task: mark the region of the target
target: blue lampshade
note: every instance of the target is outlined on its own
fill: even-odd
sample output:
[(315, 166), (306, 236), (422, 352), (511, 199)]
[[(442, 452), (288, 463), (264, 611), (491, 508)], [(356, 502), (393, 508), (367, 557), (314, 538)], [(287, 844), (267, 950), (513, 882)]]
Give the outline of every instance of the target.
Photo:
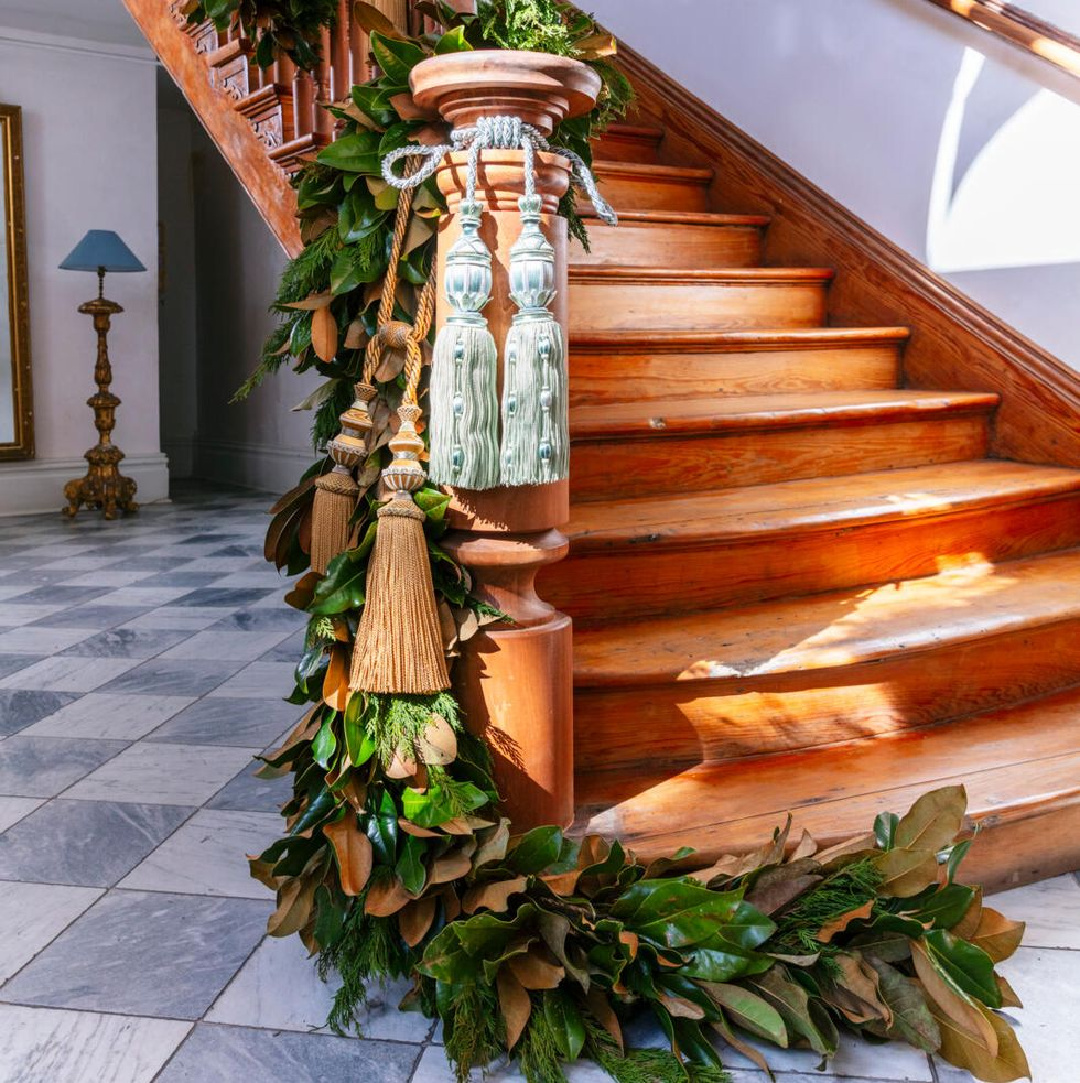
[(97, 271), (101, 269), (111, 272), (143, 272), (146, 268), (115, 232), (106, 230), (90, 230), (58, 267), (62, 270)]

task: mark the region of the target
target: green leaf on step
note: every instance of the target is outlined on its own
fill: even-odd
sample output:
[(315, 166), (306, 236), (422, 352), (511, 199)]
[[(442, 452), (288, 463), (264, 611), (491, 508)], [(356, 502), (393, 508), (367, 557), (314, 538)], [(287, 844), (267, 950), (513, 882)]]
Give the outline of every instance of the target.
[(337, 713), (333, 711), (323, 722), (312, 742), (312, 753), (314, 761), (322, 768), (329, 769), (329, 764), (337, 748), (337, 740), (333, 727), (333, 722), (337, 717)]
[(546, 826), (533, 829), (523, 836), (508, 854), (508, 864), (518, 873), (524, 875), (535, 875), (555, 864), (560, 855), (564, 839), (561, 829), (555, 826)]
[(876, 817), (874, 823), (874, 832), (878, 845), (883, 850), (888, 851), (894, 848), (897, 827), (900, 819), (897, 814), (889, 812), (883, 812)]
[(543, 996), (544, 1016), (554, 1036), (560, 1051), (567, 1060), (574, 1061), (580, 1056), (585, 1043), (586, 1033), (584, 1021), (580, 1011), (568, 993), (561, 989), (546, 991)]
[(1001, 992), (995, 980), (993, 960), (982, 949), (973, 944), (953, 936), (947, 931), (936, 929), (926, 933), (923, 939), (931, 959), (935, 966), (946, 974), (953, 983), (970, 996), (975, 997), (992, 1009), (1002, 1008)]
[(704, 987), (711, 999), (724, 1010), (732, 1022), (747, 1032), (771, 1042), (781, 1048), (788, 1048), (787, 1030), (779, 1012), (763, 998), (741, 986), (725, 984), (710, 984)]

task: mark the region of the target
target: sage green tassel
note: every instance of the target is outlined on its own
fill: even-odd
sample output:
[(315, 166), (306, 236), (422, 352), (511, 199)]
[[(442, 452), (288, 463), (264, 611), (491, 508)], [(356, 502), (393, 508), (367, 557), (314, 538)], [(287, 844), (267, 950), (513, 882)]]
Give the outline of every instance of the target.
[(469, 489), (487, 489), (499, 485), (497, 369), (497, 347), (481, 311), (490, 299), (492, 286), (491, 255), (479, 234), (482, 210), (478, 202), (466, 201), (461, 204), (462, 234), (447, 254), (444, 282), (444, 293), (453, 310), (435, 341), (429, 392), (431, 437), (429, 475), (433, 483)]
[(510, 293), (519, 310), (514, 317), (506, 339), (500, 463), (501, 483), (507, 487), (545, 484), (564, 479), (569, 475), (569, 450), (567, 380), (561, 327), (547, 307), (555, 295), (555, 258), (553, 249), (540, 228), (541, 197), (530, 194), (519, 199), (523, 232), (511, 248), (509, 271)]

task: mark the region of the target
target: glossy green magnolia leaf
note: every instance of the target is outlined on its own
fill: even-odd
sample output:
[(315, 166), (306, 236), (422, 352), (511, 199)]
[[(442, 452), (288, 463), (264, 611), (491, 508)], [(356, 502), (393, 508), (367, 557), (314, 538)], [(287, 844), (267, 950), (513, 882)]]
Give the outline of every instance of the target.
[(560, 989), (544, 991), (543, 998), (543, 1007), (545, 1019), (551, 1029), (562, 1055), (569, 1061), (575, 1061), (580, 1055), (584, 1046), (586, 1035), (585, 1023), (580, 1011), (568, 993)]
[(352, 188), (342, 203), (339, 210), (338, 227), (339, 235), (344, 243), (353, 244), (363, 240), (383, 227), (387, 221), (388, 212), (379, 208), (366, 185), (359, 185)]
[(380, 138), (379, 133), (366, 130), (362, 130), (346, 134), (323, 148), (316, 157), (317, 162), (339, 171), (377, 175), (381, 174), (381, 161), (378, 150)]
[(812, 1013), (810, 996), (804, 987), (790, 979), (786, 968), (779, 966), (761, 976), (749, 979), (745, 985), (777, 1010), (784, 1022), (788, 1032), (790, 1041), (794, 1044), (801, 1039), (820, 1055), (831, 1056), (836, 1050), (835, 1029), (822, 1022), (816, 1013)]
[(369, 734), (364, 714), (365, 696), (361, 694), (354, 694), (348, 702), (344, 717), (343, 732), (348, 757), (354, 767), (360, 767), (367, 763), (374, 754), (376, 747), (375, 741)]
[(970, 996), (974, 997), (993, 1009), (1002, 1008), (1001, 992), (994, 978), (994, 963), (982, 949), (943, 930), (935, 929), (925, 934), (923, 941), (935, 966), (946, 974), (954, 984)]
[(545, 826), (534, 829), (523, 836), (509, 852), (506, 863), (514, 870), (523, 875), (535, 875), (555, 864), (559, 859), (562, 849), (564, 837), (560, 828), (553, 826)]
[(463, 811), (472, 813), (489, 803), (489, 797), (470, 782), (445, 781), (422, 792), (408, 787), (404, 792), (402, 803), (405, 817), (420, 827), (433, 828), (456, 818)]
[(701, 1023), (695, 1020), (680, 1018), (676, 1018), (672, 1020), (674, 1034), (678, 1048), (684, 1058), (693, 1064), (717, 1068), (722, 1067), (720, 1058), (712, 1044), (705, 1035)]
[(731, 1022), (750, 1033), (769, 1041), (781, 1048), (788, 1048), (787, 1029), (779, 1012), (762, 997), (741, 986), (726, 984), (710, 984), (704, 987), (711, 999), (724, 1010)]
[(361, 815), (361, 823), (371, 843), (378, 863), (385, 866), (393, 866), (396, 862), (399, 831), (398, 822), (398, 809), (393, 799), (387, 791), (383, 788), (374, 809), (369, 805), (368, 811)]
[(932, 791), (921, 796), (897, 824), (895, 835), (895, 845), (899, 848), (936, 852), (953, 843), (961, 828), (967, 803), (966, 793), (963, 786), (951, 786)]
[(428, 841), (411, 835), (406, 835), (396, 866), (396, 871), (409, 894), (416, 897), (423, 891), (426, 879), (426, 870), (422, 861)]
[(437, 56), (455, 52), (472, 51), (472, 46), (466, 41), (463, 27), (459, 26), (441, 36), (435, 46), (434, 51)]
[(714, 949), (697, 949), (688, 954), (688, 963), (679, 969), (679, 973), (691, 978), (710, 983), (723, 983), (748, 974), (756, 974), (765, 973), (775, 962), (770, 956), (753, 953), (744, 954), (733, 946), (731, 950), (725, 951)]
[(336, 803), (333, 793), (325, 786), (309, 803), (304, 813), (292, 827), (291, 834), (295, 836), (303, 833), (323, 822), (336, 809)]
[(312, 754), (315, 761), (322, 768), (329, 769), (330, 762), (337, 749), (337, 739), (332, 725), (338, 716), (335, 711), (324, 720), (312, 743)]
[(369, 526), (360, 546), (334, 558), (328, 566), (326, 575), (316, 588), (313, 602), (309, 609), (310, 614), (318, 616), (331, 616), (358, 609), (364, 604), (367, 564), (367, 559), (377, 534), (377, 523), (373, 522)]
[(466, 953), (477, 960), (496, 958), (505, 952), (509, 944), (520, 937), (522, 931), (531, 928), (537, 919), (538, 909), (534, 903), (525, 902), (515, 912), (504, 916), (485, 911), (451, 924), (457, 938)]
[(372, 32), (370, 39), (371, 48), (377, 64), (391, 81), (397, 84), (406, 85), (413, 67), (426, 58), (425, 52), (417, 45), (411, 42), (391, 39), (377, 32)]
[(316, 940), (322, 949), (333, 946), (341, 937), (344, 931), (345, 911), (335, 906), (330, 891), (324, 886), (320, 885), (316, 890), (314, 903), (316, 915), (314, 934)]
[(874, 823), (874, 834), (879, 847), (883, 850), (888, 851), (894, 848), (897, 828), (900, 818), (897, 814), (889, 812), (883, 812), (876, 817)]
[(937, 1052), (942, 1037), (920, 986), (887, 962), (864, 953), (864, 959), (878, 975), (878, 991), (881, 999), (893, 1013), (894, 1019), (893, 1025), (887, 1032), (888, 1036), (929, 1052)]
[(967, 911), (975, 896), (975, 889), (962, 885), (950, 884), (942, 888), (934, 887), (915, 896), (902, 901), (901, 912), (903, 916), (913, 918), (924, 925), (932, 922), (935, 928), (949, 930), (958, 923)]
[(390, 104), (389, 96), (384, 89), (371, 85), (354, 85), (351, 91), (351, 95), (354, 105), (375, 123), (379, 128), (385, 128), (392, 124), (397, 117), (397, 113)]

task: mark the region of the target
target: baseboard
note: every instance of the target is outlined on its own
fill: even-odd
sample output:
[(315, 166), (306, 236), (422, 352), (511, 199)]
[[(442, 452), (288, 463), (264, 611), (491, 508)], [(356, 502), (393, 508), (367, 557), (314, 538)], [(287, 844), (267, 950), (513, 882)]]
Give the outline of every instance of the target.
[(967, 296), (876, 230), (632, 49), (620, 46), (620, 62), (637, 89), (642, 122), (657, 122), (667, 130), (661, 152), (681, 164), (715, 168), (714, 203), (728, 212), (767, 214), (773, 221), (767, 233), (766, 264), (781, 266), (829, 266), (838, 272), (830, 291), (830, 323), (851, 326), (911, 326), (912, 334), (903, 356), (904, 385), (927, 389), (995, 391), (1003, 397), (993, 423), (991, 453), (999, 457), (1080, 467), (1080, 374)]
[(194, 450), (194, 476), (200, 479), (274, 493), (282, 493), (295, 486), (303, 473), (312, 465), (316, 457), (313, 451), (291, 448), (281, 448), (271, 445), (197, 439)]
[[(43, 512), (58, 512), (64, 506), (63, 487), (68, 480), (85, 475), (88, 463), (82, 457), (75, 459), (41, 459), (0, 465), (0, 516), (22, 515)], [(141, 505), (169, 499), (169, 460), (164, 453), (127, 454), (120, 466), (123, 475), (134, 479), (138, 485), (137, 500)]]

